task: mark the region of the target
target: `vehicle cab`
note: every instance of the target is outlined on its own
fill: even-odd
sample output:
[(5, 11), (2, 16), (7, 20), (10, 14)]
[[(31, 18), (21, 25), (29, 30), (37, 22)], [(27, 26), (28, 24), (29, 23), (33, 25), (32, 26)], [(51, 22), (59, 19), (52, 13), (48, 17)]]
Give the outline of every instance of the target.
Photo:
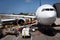
[(27, 26), (27, 28), (23, 28), (22, 31), (22, 38), (30, 38), (31, 36), (29, 29), (30, 30)]

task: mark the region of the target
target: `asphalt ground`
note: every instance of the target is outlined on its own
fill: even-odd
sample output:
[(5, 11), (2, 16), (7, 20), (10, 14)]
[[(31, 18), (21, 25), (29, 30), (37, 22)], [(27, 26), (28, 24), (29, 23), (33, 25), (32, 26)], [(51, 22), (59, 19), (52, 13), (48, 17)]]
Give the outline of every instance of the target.
[[(60, 30), (53, 36), (49, 36), (39, 31), (31, 32), (31, 38), (22, 38), (21, 32), (17, 38), (15, 35), (8, 35), (0, 39), (1, 40), (60, 40)], [(60, 21), (59, 23), (60, 19), (57, 19), (55, 23), (57, 24), (60, 25)], [(50, 33), (50, 32), (49, 31), (49, 33)], [(60, 27), (60, 26), (59, 26), (59, 27)]]
[(8, 35), (3, 38), (0, 39), (1, 40), (60, 40), (60, 33), (58, 33), (54, 36), (48, 36), (39, 32), (40, 31), (35, 31), (37, 32), (31, 32), (32, 36), (31, 34), (31, 38), (22, 38), (21, 32), (20, 34), (17, 38), (15, 35)]

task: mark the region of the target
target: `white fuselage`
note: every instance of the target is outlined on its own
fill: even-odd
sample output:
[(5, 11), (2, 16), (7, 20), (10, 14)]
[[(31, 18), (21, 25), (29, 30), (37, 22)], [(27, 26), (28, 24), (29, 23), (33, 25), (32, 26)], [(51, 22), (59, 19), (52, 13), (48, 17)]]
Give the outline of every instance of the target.
[(54, 23), (56, 19), (56, 12), (54, 8), (55, 7), (53, 7), (50, 5), (44, 5), (40, 7), (39, 7), (36, 12), (36, 16), (38, 20), (39, 23), (42, 24), (46, 25), (50, 25)]

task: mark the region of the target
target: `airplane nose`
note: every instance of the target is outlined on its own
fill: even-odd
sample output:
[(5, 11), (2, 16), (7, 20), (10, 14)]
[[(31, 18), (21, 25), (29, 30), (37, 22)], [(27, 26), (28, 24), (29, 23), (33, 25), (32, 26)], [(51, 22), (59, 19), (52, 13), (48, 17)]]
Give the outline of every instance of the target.
[(49, 17), (56, 17), (56, 12), (50, 12), (46, 15)]

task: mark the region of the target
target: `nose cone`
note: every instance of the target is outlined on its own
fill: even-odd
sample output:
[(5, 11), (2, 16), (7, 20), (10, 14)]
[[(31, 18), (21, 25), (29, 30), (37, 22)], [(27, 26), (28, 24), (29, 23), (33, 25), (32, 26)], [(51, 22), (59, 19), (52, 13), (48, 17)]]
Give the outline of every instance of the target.
[(54, 17), (56, 17), (56, 12), (55, 11), (52, 11), (48, 12), (44, 12), (46, 13), (45, 16), (45, 17), (49, 18)]
[(40, 23), (40, 24), (49, 25), (55, 22), (56, 18), (56, 13), (55, 8), (51, 5), (42, 5), (42, 6), (38, 8), (36, 12), (36, 16), (38, 20)]
[(52, 17), (56, 17), (56, 13), (55, 9), (52, 5), (46, 4), (41, 6), (37, 9), (36, 14), (36, 16), (39, 17), (39, 16), (44, 18), (47, 17), (45, 18)]

